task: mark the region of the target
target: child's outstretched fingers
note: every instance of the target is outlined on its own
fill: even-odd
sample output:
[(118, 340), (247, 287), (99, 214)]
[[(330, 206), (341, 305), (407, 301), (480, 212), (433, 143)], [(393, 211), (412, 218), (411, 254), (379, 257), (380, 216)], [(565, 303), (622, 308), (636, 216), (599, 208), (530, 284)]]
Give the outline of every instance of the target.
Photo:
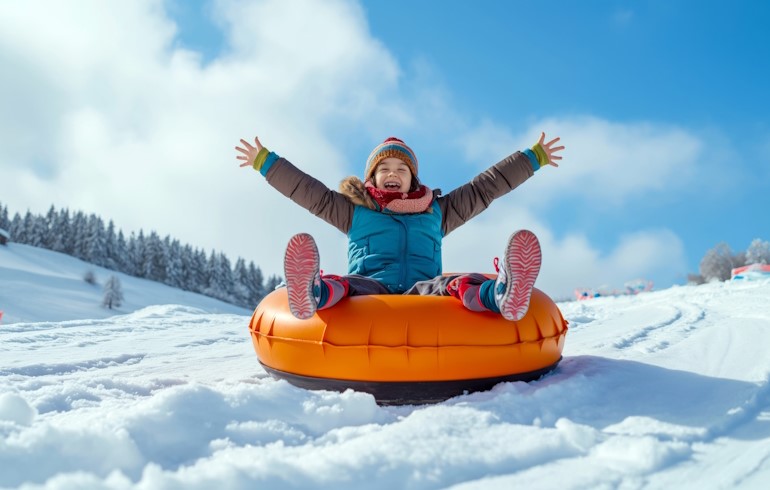
[(253, 147), (250, 143), (243, 139), (239, 140), (243, 147), (236, 146), (235, 150), (243, 154), (235, 156), (237, 160), (242, 160), (240, 167), (252, 166), (259, 152), (263, 148), (257, 136), (254, 140), (255, 144)]
[(545, 133), (541, 131), (541, 136), (539, 142), (545, 151), (549, 160), (548, 164), (558, 168), (556, 161), (563, 158), (556, 153), (565, 149), (565, 146), (554, 146), (560, 139), (560, 137), (557, 137), (546, 143), (544, 143), (545, 137)]

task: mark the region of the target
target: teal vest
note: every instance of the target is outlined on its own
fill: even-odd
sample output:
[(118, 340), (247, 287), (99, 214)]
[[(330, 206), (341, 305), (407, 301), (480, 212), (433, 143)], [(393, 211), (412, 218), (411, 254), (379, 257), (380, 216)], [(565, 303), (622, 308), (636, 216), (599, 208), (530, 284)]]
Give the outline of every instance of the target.
[(379, 281), (392, 293), (403, 293), (418, 281), (431, 279), (442, 274), (441, 246), (443, 235), (441, 228), (443, 214), (435, 200), (431, 206), (432, 212), (413, 214), (401, 214), (388, 211), (376, 211), (360, 206), (356, 206), (351, 227), (349, 232), (348, 257), (348, 273), (366, 276)]

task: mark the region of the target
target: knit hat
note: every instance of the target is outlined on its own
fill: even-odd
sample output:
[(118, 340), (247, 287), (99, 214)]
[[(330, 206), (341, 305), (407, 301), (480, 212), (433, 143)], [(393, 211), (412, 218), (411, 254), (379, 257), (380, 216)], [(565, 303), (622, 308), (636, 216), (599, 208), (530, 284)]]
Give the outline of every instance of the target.
[(414, 177), (417, 177), (418, 161), (413, 151), (400, 139), (393, 137), (389, 137), (382, 143), (373, 149), (368, 158), (366, 164), (366, 169), (364, 177), (364, 181), (371, 179), (375, 169), (380, 162), (386, 158), (393, 157), (400, 159), (409, 167)]

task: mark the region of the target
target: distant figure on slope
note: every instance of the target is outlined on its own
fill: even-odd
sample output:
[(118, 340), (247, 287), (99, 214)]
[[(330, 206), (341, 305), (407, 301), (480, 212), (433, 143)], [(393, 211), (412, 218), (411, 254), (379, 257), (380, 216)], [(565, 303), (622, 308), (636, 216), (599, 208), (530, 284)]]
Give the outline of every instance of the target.
[(541, 250), (536, 236), (526, 229), (513, 233), (505, 246), (502, 263), (494, 262), (498, 275), (494, 280), (480, 274), (442, 275), (441, 244), (445, 236), (487, 208), (492, 201), (508, 193), (546, 165), (558, 166), (558, 154), (565, 146), (554, 146), (560, 137), (547, 142), (542, 132), (539, 141), (530, 149), (512, 154), (445, 196), (421, 184), (418, 178), (418, 162), (414, 153), (402, 140), (391, 137), (373, 149), (366, 162), (364, 181), (352, 175), (341, 182), (338, 193), (265, 148), (256, 137), (253, 145), (242, 139), (236, 149), (242, 167), (250, 166), (266, 177), (268, 183), (293, 201), (348, 235), (348, 275), (320, 275), (320, 258), (314, 239), (308, 234), (300, 233), (291, 238), (285, 252), (284, 269), (291, 312), (299, 319), (311, 318), (317, 309), (329, 308), (346, 296), (384, 294), (450, 295), (459, 299), (469, 310), (499, 312), (505, 319), (517, 321), (525, 315), (529, 307), (531, 292), (541, 266)]

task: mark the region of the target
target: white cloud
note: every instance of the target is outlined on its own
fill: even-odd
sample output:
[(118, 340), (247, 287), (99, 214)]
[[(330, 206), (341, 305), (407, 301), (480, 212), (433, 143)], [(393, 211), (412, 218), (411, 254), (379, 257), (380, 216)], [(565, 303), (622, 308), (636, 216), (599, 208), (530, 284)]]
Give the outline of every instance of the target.
[[(4, 110), (0, 116), (0, 180), (14, 184), (5, 186), (2, 201), (22, 213), (29, 207), (39, 213), (53, 204), (111, 217), (123, 230), (153, 229), (207, 249), (214, 248), (264, 263), (280, 263), (281, 247), (274, 246), (272, 237), (282, 244), (307, 221), (307, 231), (316, 232), (327, 226), (294, 207), (251, 170), (238, 168), (233, 148), (241, 137), (259, 135), (264, 143), (302, 164), (303, 168), (334, 188), (345, 174), (346, 160), (324, 133), (324, 121), (332, 116), (357, 119), (370, 113), (384, 92), (394, 89), (399, 69), (389, 53), (369, 35), (361, 9), (352, 2), (260, 2), (222, 1), (217, 3), (232, 44), (225, 54), (204, 67), (196, 54), (173, 47), (174, 24), (166, 17), (160, 1), (126, 2), (91, 1), (65, 5), (59, 2), (3, 3), (0, 7), (0, 60), (13, 67), (0, 82), (0, 97)], [(339, 240), (323, 237), (322, 242)]]
[(532, 122), (524, 133), (516, 136), (508, 129), (488, 121), (471, 130), (462, 140), (466, 142), (465, 150), (467, 158), (478, 161), (494, 161), (516, 149), (528, 148), (538, 141), (541, 131), (546, 131), (546, 142), (557, 136), (566, 149), (561, 154), (564, 158), (558, 169), (547, 168), (548, 178), (540, 177), (527, 184), (527, 193), (542, 202), (560, 196), (579, 197), (595, 202), (602, 202), (608, 205), (619, 205), (648, 193), (686, 187), (696, 175), (696, 169), (700, 165), (704, 144), (698, 136), (681, 128), (647, 123), (616, 123), (588, 116), (555, 118)]
[[(371, 36), (361, 7), (352, 1), (304, 2), (221, 0), (214, 4), (228, 40), (225, 52), (204, 66), (198, 54), (176, 47), (174, 22), (165, 15), (162, 1), (106, 2), (95, 0), (72, 3), (37, 1), (0, 3), (0, 62), (9, 69), (0, 84), (0, 138), (0, 181), (3, 185), (2, 202), (13, 210), (43, 212), (52, 204), (109, 218), (125, 231), (154, 230), (208, 250), (212, 248), (255, 261), (267, 274), (280, 273), (284, 245), (293, 234), (303, 230), (317, 236), (324, 270), (336, 273), (346, 271), (345, 237), (274, 191), (252, 170), (238, 168), (234, 148), (240, 138), (258, 135), (266, 145), (332, 187), (362, 163), (348, 162), (325, 128), (341, 121), (370, 135), (389, 127), (419, 126), (439, 113), (442, 126), (466, 127), (445, 90), (431, 90), (437, 80), (428, 63), (416, 60), (415, 77), (404, 90), (400, 66), (383, 44)], [(445, 269), (488, 271), (510, 233), (521, 226), (533, 229), (541, 238), (546, 258), (539, 286), (556, 294), (580, 284), (613, 283), (681, 264), (681, 244), (670, 232), (649, 232), (624, 238), (615, 252), (602, 255), (586, 236), (555, 237), (530, 209), (510, 204), (575, 195), (612, 203), (684, 182), (702, 148), (697, 138), (680, 129), (643, 124), (621, 124), (583, 117), (537, 121), (520, 135), (490, 121), (464, 136), (468, 158), (486, 163), (535, 141), (541, 128), (561, 136), (568, 147), (563, 166), (525, 184), (514, 202), (507, 197), (446, 240)]]
[(543, 264), (536, 286), (552, 296), (560, 298), (571, 297), (575, 288), (608, 286), (613, 289), (620, 288), (628, 281), (638, 279), (652, 280), (661, 286), (667, 286), (687, 272), (683, 243), (677, 235), (669, 230), (645, 230), (621, 236), (616, 247), (610, 253), (603, 253), (583, 234), (574, 234), (558, 237), (541, 221), (533, 210), (503, 202), (495, 202), (490, 209), (450, 234), (444, 242), (444, 267), (447, 272), (464, 272), (475, 271), (494, 273), (493, 258), (501, 256), (506, 242), (513, 232), (520, 229), (531, 229), (539, 238), (543, 254)]

